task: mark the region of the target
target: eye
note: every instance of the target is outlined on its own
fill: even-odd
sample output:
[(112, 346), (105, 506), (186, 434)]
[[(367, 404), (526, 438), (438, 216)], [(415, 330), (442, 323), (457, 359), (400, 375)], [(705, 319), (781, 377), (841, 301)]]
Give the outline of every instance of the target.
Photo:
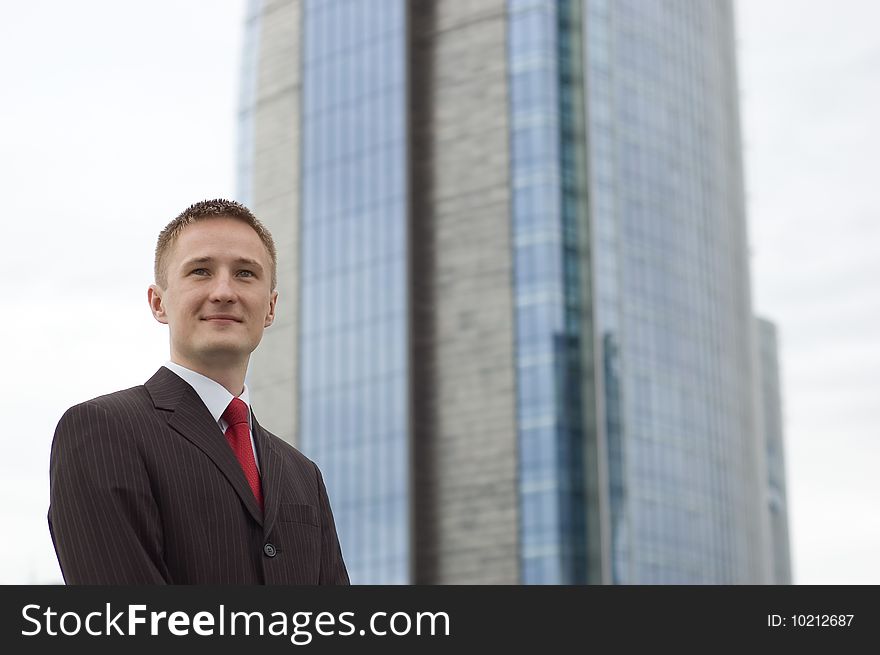
[[(205, 268), (192, 269), (191, 274), (196, 274), (202, 276), (210, 274), (209, 270)], [(256, 274), (253, 271), (244, 269), (238, 271), (237, 275), (245, 274), (244, 277), (255, 277)]]

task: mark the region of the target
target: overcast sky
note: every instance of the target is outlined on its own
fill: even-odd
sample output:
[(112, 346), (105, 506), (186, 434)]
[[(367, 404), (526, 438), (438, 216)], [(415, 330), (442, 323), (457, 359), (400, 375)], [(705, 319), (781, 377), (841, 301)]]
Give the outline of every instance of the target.
[(880, 517), (880, 297), (880, 195), (877, 190), (880, 167), (880, 4), (872, 0), (742, 0), (738, 3), (740, 77), (754, 304), (758, 313), (775, 321), (780, 331), (788, 482), (795, 581), (799, 583), (880, 583)]
[[(61, 579), (46, 525), (49, 447), (56, 422), (69, 406), (98, 395), (143, 383), (168, 356), (167, 329), (153, 320), (146, 302), (156, 236), (165, 223), (196, 199), (234, 195), (235, 115), (244, 7), (243, 0), (155, 0), (150, 3), (38, 0), (0, 4), (0, 75), (3, 111), (0, 132), (3, 256), (0, 263), (6, 371), (0, 382), (3, 416), (0, 505), (5, 528), (0, 548), (0, 583), (57, 582)], [(776, 322), (780, 331), (794, 574), (798, 583), (879, 583), (880, 425), (880, 199), (875, 189), (880, 163), (880, 38), (880, 4), (869, 0), (746, 0), (738, 3), (740, 73), (755, 310)]]

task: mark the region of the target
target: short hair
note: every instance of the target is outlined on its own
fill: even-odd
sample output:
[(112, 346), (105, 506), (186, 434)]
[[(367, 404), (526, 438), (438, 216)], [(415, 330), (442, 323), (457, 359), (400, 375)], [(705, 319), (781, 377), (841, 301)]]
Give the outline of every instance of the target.
[(271, 290), (277, 289), (277, 255), (275, 245), (270, 232), (265, 226), (246, 206), (234, 201), (223, 199), (213, 199), (197, 202), (189, 207), (170, 222), (159, 234), (155, 252), (154, 268), (155, 282), (162, 288), (167, 288), (167, 276), (168, 258), (170, 250), (182, 231), (193, 223), (212, 218), (229, 217), (243, 221), (253, 228), (265, 246), (271, 262)]

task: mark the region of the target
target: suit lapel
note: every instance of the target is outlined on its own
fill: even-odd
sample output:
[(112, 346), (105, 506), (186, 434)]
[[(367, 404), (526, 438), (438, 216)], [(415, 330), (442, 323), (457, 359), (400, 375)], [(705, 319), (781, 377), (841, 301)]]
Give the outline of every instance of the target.
[(271, 532), (278, 514), (283, 476), (282, 464), (283, 458), (277, 447), (266, 432), (259, 424), (252, 409), (253, 434), (260, 459), (259, 466), (260, 470), (264, 504), (264, 519), (263, 523), (264, 535), (268, 536)]
[[(174, 373), (163, 366), (145, 385), (152, 398), (155, 408), (173, 412), (166, 418), (169, 426), (200, 449), (212, 461), (228, 480), (252, 516), (259, 524), (263, 525), (263, 514), (260, 509), (238, 461), (219, 427), (195, 390), (186, 382)], [(264, 500), (267, 493), (264, 487)]]

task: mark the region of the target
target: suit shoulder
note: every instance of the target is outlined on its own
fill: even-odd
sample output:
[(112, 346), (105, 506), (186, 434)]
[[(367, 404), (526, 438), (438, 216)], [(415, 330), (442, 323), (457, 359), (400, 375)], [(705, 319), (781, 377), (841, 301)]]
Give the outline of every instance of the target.
[(144, 436), (143, 426), (147, 425), (145, 417), (152, 405), (146, 390), (142, 385), (92, 398), (72, 406), (66, 410), (57, 423), (52, 444), (52, 461), (56, 462), (59, 457), (71, 457), (84, 448), (90, 453), (100, 453), (99, 459), (109, 455), (117, 449), (132, 446)]
[(74, 405), (66, 410), (65, 415), (76, 414), (86, 411), (90, 408), (96, 407), (113, 416), (125, 416), (152, 407), (149, 396), (144, 385), (134, 387), (98, 396)]

